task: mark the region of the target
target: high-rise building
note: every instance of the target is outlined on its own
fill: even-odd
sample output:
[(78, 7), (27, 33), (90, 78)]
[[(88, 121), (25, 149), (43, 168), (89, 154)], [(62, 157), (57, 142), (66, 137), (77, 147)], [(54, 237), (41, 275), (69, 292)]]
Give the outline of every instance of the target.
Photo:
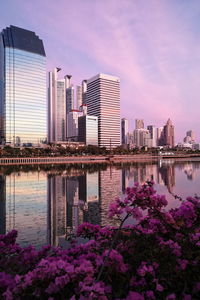
[(57, 73), (62, 69), (58, 68), (54, 68), (53, 72), (49, 72), (49, 78), (48, 101), (48, 142), (55, 142), (62, 141), (66, 140), (66, 92), (67, 78), (58, 80), (58, 78)]
[(86, 104), (87, 100), (86, 102), (87, 94), (87, 80), (83, 80), (82, 83), (82, 103), (85, 104)]
[(98, 117), (95, 116), (85, 115), (78, 118), (78, 140), (79, 142), (83, 142), (87, 145), (93, 145), (98, 146)]
[(77, 109), (81, 109), (80, 108), (82, 104), (82, 86), (77, 85), (76, 88), (76, 95)]
[(71, 85), (71, 78), (72, 76), (71, 75), (67, 75), (65, 76), (66, 80), (66, 113), (68, 114), (71, 110), (75, 109), (74, 98), (74, 87), (72, 83)]
[(77, 141), (78, 139), (78, 120), (83, 114), (83, 112), (73, 109), (75, 110), (71, 110), (67, 115), (67, 139), (70, 139), (72, 141)]
[(174, 147), (174, 125), (173, 127), (172, 122), (169, 118), (165, 126), (164, 127), (164, 145), (165, 145), (171, 148)]
[(136, 147), (140, 148), (146, 146), (149, 148), (153, 147), (152, 146), (152, 141), (149, 130), (145, 129), (141, 129), (143, 128), (139, 129), (135, 129), (133, 132), (134, 136), (134, 142)]
[(186, 132), (186, 136), (183, 141), (186, 143), (191, 143), (191, 144), (195, 143), (195, 136), (194, 131), (190, 130)]
[(164, 144), (164, 127), (163, 126), (158, 128), (157, 129), (157, 146), (163, 146)]
[(147, 126), (147, 129), (149, 130), (151, 141), (152, 139), (152, 147), (156, 147), (157, 145), (157, 136), (156, 127), (152, 125), (148, 125), (150, 126)]
[(144, 129), (144, 120), (140, 119), (135, 119), (135, 129)]
[(47, 134), (47, 124), (46, 120), (47, 116), (46, 93), (46, 57), (43, 42), (34, 32), (13, 26), (10, 26), (3, 30), (0, 35), (0, 143), (4, 143), (15, 146), (16, 140), (22, 144), (37, 145), (46, 142)]
[(123, 145), (126, 144), (127, 146), (128, 142), (128, 120), (126, 118), (122, 118), (121, 123), (121, 141)]
[(114, 76), (103, 74), (99, 74), (87, 80), (87, 95), (88, 115), (98, 116), (98, 145), (101, 147), (112, 148), (120, 146), (120, 82), (119, 78)]

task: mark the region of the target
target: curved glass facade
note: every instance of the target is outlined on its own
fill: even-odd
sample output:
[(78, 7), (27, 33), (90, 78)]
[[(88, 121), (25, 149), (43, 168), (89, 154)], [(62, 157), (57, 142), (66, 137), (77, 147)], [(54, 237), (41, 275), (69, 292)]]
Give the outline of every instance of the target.
[(2, 32), (3, 42), (3, 63), (1, 68), (3, 67), (4, 90), (1, 94), (0, 101), (2, 105), (1, 114), (2, 118), (1, 133), (1, 142), (14, 146), (27, 145), (38, 145), (46, 142), (47, 134), (47, 114), (46, 91), (46, 59), (42, 42), (34, 33), (26, 30), (11, 26)]

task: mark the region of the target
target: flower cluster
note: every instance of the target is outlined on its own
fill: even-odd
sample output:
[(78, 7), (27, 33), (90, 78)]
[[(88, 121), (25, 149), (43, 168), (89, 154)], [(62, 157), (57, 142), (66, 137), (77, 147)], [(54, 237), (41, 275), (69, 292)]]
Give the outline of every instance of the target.
[[(73, 243), (69, 249), (54, 248), (50, 246), (45, 246), (40, 251), (31, 246), (22, 249), (16, 242), (17, 232), (14, 230), (6, 235), (0, 235), (0, 291), (1, 299), (11, 300), (16, 299), (67, 299), (74, 300), (79, 299), (86, 300), (101, 299), (152, 300), (156, 299), (167, 300), (183, 299), (187, 300), (200, 298), (200, 200), (196, 197), (190, 197), (180, 203), (180, 207), (166, 211), (167, 202), (164, 196), (157, 195), (152, 182), (148, 182), (141, 186), (137, 184), (127, 190), (124, 198), (115, 200), (110, 206), (109, 213), (110, 217), (121, 219), (121, 224), (120, 228), (104, 227), (87, 223), (82, 224), (77, 231), (77, 235), (87, 239), (87, 242), (83, 244)], [(131, 217), (137, 220), (132, 226), (122, 226), (126, 217)]]

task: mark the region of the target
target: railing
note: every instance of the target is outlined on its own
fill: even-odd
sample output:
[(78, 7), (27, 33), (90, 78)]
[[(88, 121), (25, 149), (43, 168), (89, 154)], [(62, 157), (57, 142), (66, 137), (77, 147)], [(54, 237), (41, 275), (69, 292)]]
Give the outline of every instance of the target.
[(75, 156), (76, 157), (73, 156), (69, 157), (25, 157), (5, 158), (0, 158), (0, 165), (7, 165), (26, 164), (38, 164), (57, 163), (67, 163), (71, 162), (78, 163), (76, 162), (82, 163), (82, 162), (101, 161), (105, 161), (105, 158), (103, 157), (95, 157), (86, 156), (88, 157), (83, 156), (79, 157)]

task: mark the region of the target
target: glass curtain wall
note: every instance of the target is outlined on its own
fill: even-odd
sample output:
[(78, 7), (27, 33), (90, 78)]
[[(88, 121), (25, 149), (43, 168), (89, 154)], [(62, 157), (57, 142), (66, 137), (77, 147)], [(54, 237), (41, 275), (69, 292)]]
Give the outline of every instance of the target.
[(46, 75), (46, 58), (41, 55), (18, 49), (6, 47), (5, 50), (5, 106), (6, 122), (5, 127), (6, 137), (6, 144), (19, 145), (37, 145), (46, 141), (47, 128), (46, 121)]

